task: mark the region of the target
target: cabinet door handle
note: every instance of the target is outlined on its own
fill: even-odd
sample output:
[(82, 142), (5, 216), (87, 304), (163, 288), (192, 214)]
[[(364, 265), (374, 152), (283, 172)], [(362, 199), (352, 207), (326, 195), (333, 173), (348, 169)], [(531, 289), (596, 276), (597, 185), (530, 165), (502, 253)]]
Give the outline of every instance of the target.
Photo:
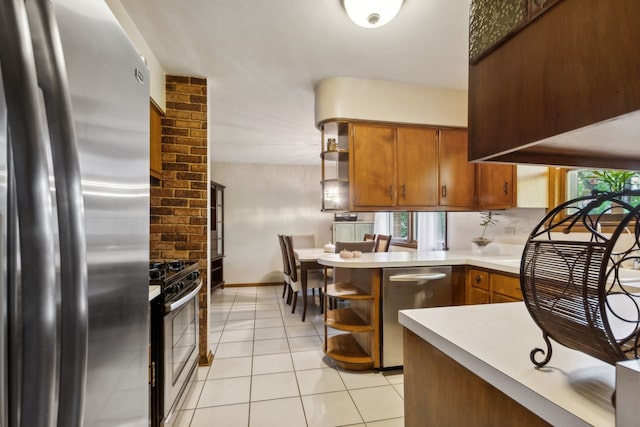
[(403, 183), (402, 185), (402, 195), (405, 200), (406, 198), (406, 187)]
[(447, 193), (447, 186), (445, 185), (443, 185), (441, 189), (441, 193), (442, 197), (446, 197)]
[(482, 280), (480, 275), (476, 275), (475, 279), (476, 283), (480, 283)]
[(504, 181), (503, 185), (503, 189), (504, 195), (508, 195), (508, 182), (506, 181)]
[(151, 377), (150, 379), (151, 387), (155, 387), (156, 385), (156, 364), (157, 363), (153, 362), (151, 364), (151, 371), (150, 375)]
[(392, 201), (393, 199), (393, 186), (391, 185), (389, 185), (389, 196)]

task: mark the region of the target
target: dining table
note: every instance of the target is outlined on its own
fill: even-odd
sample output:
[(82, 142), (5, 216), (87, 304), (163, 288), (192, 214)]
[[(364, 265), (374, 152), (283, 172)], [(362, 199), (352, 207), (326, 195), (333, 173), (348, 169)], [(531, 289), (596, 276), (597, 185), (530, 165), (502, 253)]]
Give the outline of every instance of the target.
[(300, 248), (298, 249), (294, 249), (294, 254), (300, 265), (300, 274), (303, 308), (302, 321), (305, 321), (307, 306), (307, 295), (308, 275), (308, 271), (311, 270), (323, 269), (324, 267), (318, 263), (318, 258), (327, 253), (323, 248)]

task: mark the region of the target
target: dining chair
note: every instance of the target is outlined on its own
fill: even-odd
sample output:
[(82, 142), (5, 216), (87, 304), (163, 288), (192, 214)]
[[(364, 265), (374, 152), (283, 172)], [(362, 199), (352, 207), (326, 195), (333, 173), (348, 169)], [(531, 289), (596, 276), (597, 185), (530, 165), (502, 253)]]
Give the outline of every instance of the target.
[(339, 241), (335, 243), (335, 252), (338, 253), (343, 250), (355, 251), (356, 250), (362, 252), (373, 252), (376, 242), (374, 241), (354, 241), (356, 242), (348, 241)]
[(316, 248), (315, 241), (315, 235), (312, 234), (308, 235), (291, 235), (293, 247), (294, 249), (309, 248)]
[(379, 235), (381, 234), (377, 235), (376, 243), (373, 251), (376, 252), (388, 252), (390, 247), (391, 240), (391, 236), (389, 235)]
[(289, 263), (288, 256), (283, 235), (278, 235), (279, 245), (280, 243), (281, 252), (283, 267), (283, 282), (284, 284), (282, 298), (284, 298), (290, 286), (290, 267)]
[(376, 234), (370, 234), (366, 233), (368, 234), (364, 234), (363, 240), (366, 241), (375, 241), (376, 239)]
[[(306, 235), (291, 235), (293, 248), (294, 250), (298, 249), (309, 248), (315, 248), (315, 235), (311, 234)], [(296, 268), (300, 268), (299, 262), (296, 258)], [(312, 294), (315, 298), (315, 289), (312, 289)]]
[[(285, 235), (284, 240), (288, 260), (291, 267), (289, 284), (293, 299), (292, 306), (292, 313), (294, 313), (296, 308), (298, 292), (302, 289), (302, 285), (301, 278), (298, 273), (298, 269), (294, 268), (295, 262), (295, 256), (292, 243), (292, 237)], [(318, 270), (307, 270), (307, 291), (310, 289), (319, 289), (321, 313), (323, 310), (323, 296), (322, 289), (324, 286), (324, 279), (321, 272)]]

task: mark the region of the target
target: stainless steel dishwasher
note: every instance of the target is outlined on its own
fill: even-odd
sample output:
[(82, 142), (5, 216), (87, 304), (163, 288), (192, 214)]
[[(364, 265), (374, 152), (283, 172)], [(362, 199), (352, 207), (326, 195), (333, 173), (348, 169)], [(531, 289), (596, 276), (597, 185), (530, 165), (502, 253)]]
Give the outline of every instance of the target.
[(421, 308), (451, 305), (452, 298), (451, 281), (451, 267), (412, 267), (408, 268), (383, 268), (382, 323), (381, 352), (382, 356), (381, 367), (386, 368), (403, 366), (403, 328), (398, 321), (398, 311), (404, 309)]

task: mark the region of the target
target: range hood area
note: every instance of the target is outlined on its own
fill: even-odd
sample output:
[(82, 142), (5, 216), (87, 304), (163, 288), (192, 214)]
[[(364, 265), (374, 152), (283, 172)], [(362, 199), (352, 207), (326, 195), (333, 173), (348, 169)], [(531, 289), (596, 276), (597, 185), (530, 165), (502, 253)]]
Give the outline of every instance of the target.
[[(636, 169), (640, 167), (640, 56), (637, 51), (637, 42), (640, 38), (640, 2), (633, 0), (558, 0), (551, 3), (546, 9), (526, 18), (492, 46), (469, 66), (469, 160), (544, 165)], [(535, 0), (520, 0), (524, 9), (533, 7)], [(492, 31), (492, 28), (474, 28), (472, 16), (472, 31)]]

